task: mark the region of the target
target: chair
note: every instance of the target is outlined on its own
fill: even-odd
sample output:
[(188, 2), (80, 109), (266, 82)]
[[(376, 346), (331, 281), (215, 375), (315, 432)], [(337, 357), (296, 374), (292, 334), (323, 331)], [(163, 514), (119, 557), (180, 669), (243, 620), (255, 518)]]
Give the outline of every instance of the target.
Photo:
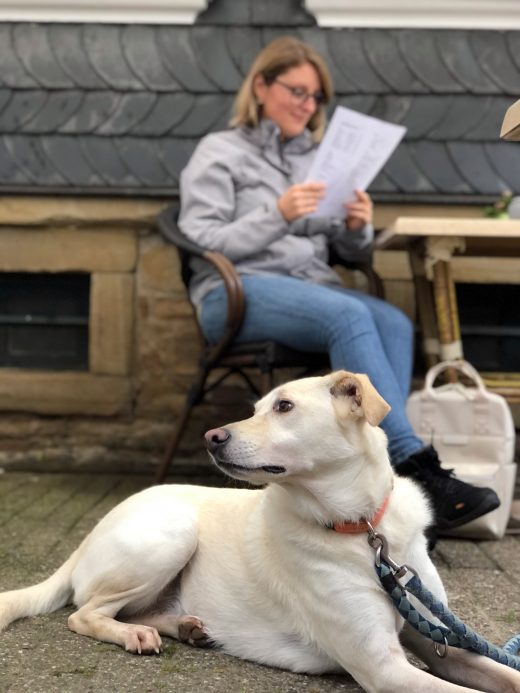
[[(200, 355), (197, 373), (187, 394), (183, 408), (178, 418), (156, 475), (156, 483), (163, 483), (176, 453), (193, 408), (203, 400), (206, 394), (217, 387), (231, 374), (239, 374), (257, 396), (266, 394), (273, 386), (273, 372), (279, 368), (302, 368), (304, 374), (330, 368), (327, 353), (299, 352), (272, 340), (247, 343), (235, 343), (234, 339), (240, 328), (245, 312), (245, 300), (240, 277), (231, 261), (219, 252), (204, 249), (187, 238), (178, 228), (177, 221), (179, 209), (176, 205), (165, 209), (158, 215), (157, 226), (164, 239), (175, 245), (179, 255), (183, 283), (188, 288), (192, 273), (189, 261), (191, 256), (199, 256), (214, 266), (222, 277), (227, 294), (228, 306), (226, 329), (220, 340), (214, 344), (207, 343), (198, 324), (194, 307), (194, 312), (200, 343)], [(349, 262), (335, 256), (330, 258), (330, 265), (339, 264), (353, 270), (359, 270), (366, 276), (368, 292), (384, 298), (384, 289), (380, 278), (369, 264)], [(261, 374), (259, 390), (246, 372), (244, 368), (257, 368)], [(224, 369), (224, 373), (212, 382), (208, 383), (209, 374), (216, 369)]]

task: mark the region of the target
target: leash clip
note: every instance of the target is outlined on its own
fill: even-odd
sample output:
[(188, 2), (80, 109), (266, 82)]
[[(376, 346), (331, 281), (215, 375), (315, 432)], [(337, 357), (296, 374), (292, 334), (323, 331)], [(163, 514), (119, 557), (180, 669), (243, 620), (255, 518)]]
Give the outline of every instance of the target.
[(409, 571), (417, 576), (416, 571), (405, 564), (401, 565), (397, 564), (388, 554), (388, 543), (384, 535), (376, 532), (370, 522), (367, 522), (368, 528), (368, 544), (375, 550), (376, 554), (375, 562), (378, 569), (383, 561), (389, 567), (397, 583), (402, 587), (405, 587), (399, 582)]

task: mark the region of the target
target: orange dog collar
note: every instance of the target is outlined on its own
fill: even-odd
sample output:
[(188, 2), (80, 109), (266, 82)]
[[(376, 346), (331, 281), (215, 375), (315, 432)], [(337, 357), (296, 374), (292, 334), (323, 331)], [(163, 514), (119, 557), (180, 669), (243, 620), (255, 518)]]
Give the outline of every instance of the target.
[(381, 520), (388, 506), (390, 498), (390, 493), (385, 499), (381, 506), (370, 520), (361, 520), (358, 522), (350, 522), (334, 523), (331, 528), (338, 533), (347, 534), (354, 534), (365, 533), (370, 529), (369, 524), (373, 528), (377, 526)]

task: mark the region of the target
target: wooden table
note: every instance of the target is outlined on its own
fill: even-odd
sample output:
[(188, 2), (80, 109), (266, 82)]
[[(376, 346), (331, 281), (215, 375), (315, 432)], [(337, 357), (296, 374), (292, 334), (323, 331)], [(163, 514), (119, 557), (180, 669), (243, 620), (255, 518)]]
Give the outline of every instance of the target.
[[(452, 256), (460, 254), (483, 257), (520, 257), (520, 220), (502, 220), (483, 218), (450, 218), (402, 217), (398, 218), (376, 238), (376, 249), (408, 250), (416, 292), (417, 311), (423, 342), (423, 350), (428, 367), (440, 360), (463, 358), (463, 351), (455, 289), (450, 263)], [(513, 378), (513, 383), (503, 384), (512, 398), (520, 397), (520, 381)]]

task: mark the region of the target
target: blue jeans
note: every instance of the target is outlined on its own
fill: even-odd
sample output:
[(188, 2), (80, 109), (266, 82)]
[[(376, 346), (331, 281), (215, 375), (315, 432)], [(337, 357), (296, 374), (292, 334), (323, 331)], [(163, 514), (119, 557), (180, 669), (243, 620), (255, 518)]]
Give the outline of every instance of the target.
[[(247, 306), (244, 321), (236, 340), (244, 342), (273, 339), (290, 347), (304, 351), (328, 352), (332, 370), (342, 369), (368, 374), (373, 384), (392, 408), (381, 424), (388, 437), (390, 456), (393, 466), (403, 462), (408, 456), (424, 447), (422, 442), (414, 433), (406, 416), (405, 405), (410, 387), (413, 356), (413, 329), (410, 321), (400, 310), (381, 300), (354, 290), (319, 285), (290, 277), (274, 276), (242, 276)], [(201, 327), (207, 339), (212, 343), (222, 335), (225, 323), (227, 299), (223, 285), (210, 292), (203, 301), (200, 313)]]

